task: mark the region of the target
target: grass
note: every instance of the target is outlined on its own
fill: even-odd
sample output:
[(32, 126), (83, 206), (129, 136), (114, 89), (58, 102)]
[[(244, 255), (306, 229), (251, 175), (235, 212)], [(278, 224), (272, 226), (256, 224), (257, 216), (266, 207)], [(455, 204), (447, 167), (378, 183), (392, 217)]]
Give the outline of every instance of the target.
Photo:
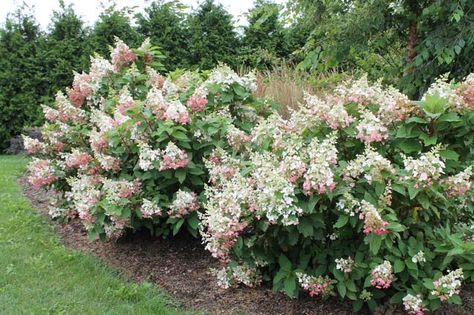
[(148, 283), (136, 284), (128, 282), (93, 256), (69, 249), (62, 245), (47, 220), (35, 211), (29, 202), (22, 194), (16, 179), (23, 174), (28, 159), (16, 156), (0, 156), (0, 314), (183, 314), (182, 310), (172, 303), (170, 297), (160, 290)]
[[(322, 95), (334, 89), (340, 82), (356, 75), (353, 73), (340, 73), (335, 70), (331, 70), (315, 73), (311, 73), (303, 71), (297, 70), (293, 64), (283, 61), (271, 69), (261, 71), (257, 71), (257, 89), (254, 94), (258, 97), (264, 98), (265, 97), (272, 99), (279, 105), (278, 110), (281, 115), (288, 118), (293, 110), (299, 109), (304, 100), (304, 91), (311, 94)], [(245, 73), (245, 71), (240, 72)]]

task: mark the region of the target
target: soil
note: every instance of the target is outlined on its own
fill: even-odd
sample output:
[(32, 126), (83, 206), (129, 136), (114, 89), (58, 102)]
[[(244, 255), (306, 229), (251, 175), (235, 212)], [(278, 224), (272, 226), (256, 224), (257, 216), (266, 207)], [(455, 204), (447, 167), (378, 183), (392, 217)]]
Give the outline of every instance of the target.
[[(322, 314), (326, 315), (337, 314), (352, 314), (352, 308), (351, 303), (334, 298), (324, 301), (318, 298), (311, 298), (305, 295), (297, 299), (291, 299), (281, 293), (274, 293), (269, 287), (251, 288), (236, 288), (223, 291), (217, 287), (213, 276), (209, 275), (209, 268), (218, 267), (216, 260), (212, 258), (199, 241), (186, 234), (179, 234), (172, 239), (152, 238), (149, 234), (137, 233), (117, 242), (107, 241), (88, 242), (86, 232), (79, 221), (73, 220), (67, 223), (60, 223), (52, 221), (64, 244), (74, 249), (92, 253), (124, 275), (129, 280), (138, 282), (147, 281), (155, 284), (165, 290), (185, 308), (199, 311), (205, 314), (252, 314), (259, 315)], [(463, 302), (463, 306), (451, 305), (444, 306), (435, 314), (463, 315), (474, 314), (474, 284), (464, 286), (461, 295)], [(21, 178), (20, 182), (24, 188), (24, 193), (31, 201), (33, 206), (46, 215), (50, 196), (47, 191), (34, 189), (29, 186), (25, 178)], [(381, 307), (377, 313), (382, 314), (402, 314), (403, 312), (386, 307)]]

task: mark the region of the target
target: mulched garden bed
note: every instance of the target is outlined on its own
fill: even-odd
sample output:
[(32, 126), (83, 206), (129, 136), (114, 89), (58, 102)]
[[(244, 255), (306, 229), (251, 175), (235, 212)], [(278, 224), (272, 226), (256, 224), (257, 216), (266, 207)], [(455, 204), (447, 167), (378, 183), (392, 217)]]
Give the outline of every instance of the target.
[[(137, 282), (146, 281), (151, 282), (164, 289), (186, 308), (198, 310), (206, 314), (283, 314), (287, 315), (294, 314), (352, 314), (351, 302), (342, 302), (334, 298), (324, 301), (303, 295), (297, 300), (291, 299), (280, 293), (273, 293), (269, 287), (253, 288), (241, 288), (224, 291), (218, 288), (215, 283), (214, 277), (209, 274), (209, 268), (218, 267), (218, 263), (210, 255), (199, 241), (184, 233), (179, 234), (172, 239), (153, 238), (144, 233), (137, 233), (117, 242), (89, 242), (85, 231), (78, 221), (74, 220), (62, 224), (53, 222), (65, 245), (74, 249), (93, 253), (122, 273), (129, 279)], [(474, 314), (474, 284), (465, 286), (461, 294), (464, 304), (460, 306), (452, 305), (444, 307), (435, 314), (463, 315)], [(50, 196), (46, 191), (31, 188), (23, 177), (19, 180), (24, 189), (24, 193), (31, 201), (35, 208), (46, 214)], [(402, 314), (402, 312), (388, 308), (380, 309), (378, 314)]]

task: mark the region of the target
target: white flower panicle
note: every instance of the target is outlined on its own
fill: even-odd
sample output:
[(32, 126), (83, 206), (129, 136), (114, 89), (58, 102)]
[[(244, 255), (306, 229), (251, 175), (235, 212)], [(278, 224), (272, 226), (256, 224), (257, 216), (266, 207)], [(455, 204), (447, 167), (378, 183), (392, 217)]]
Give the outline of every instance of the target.
[(426, 258), (424, 256), (424, 252), (420, 250), (419, 252), (412, 257), (412, 262), (415, 263), (421, 263), (426, 262)]
[(284, 225), (294, 225), (298, 224), (298, 217), (302, 214), (303, 210), (296, 205), (295, 186), (282, 174), (274, 171), (280, 166), (277, 158), (274, 154), (268, 153), (251, 153), (251, 163), (255, 166), (251, 176), (255, 179), (255, 197), (257, 214), (266, 217), (270, 223), (274, 224), (280, 222)]
[(149, 144), (142, 142), (138, 142), (139, 152), (139, 159), (138, 163), (140, 168), (145, 171), (147, 171), (151, 170), (155, 168), (155, 162), (159, 161), (159, 160), (161, 156), (161, 150), (157, 149), (152, 149)]
[(409, 157), (403, 156), (405, 171), (408, 173), (405, 179), (414, 181), (416, 188), (420, 188), (428, 187), (432, 185), (434, 181), (438, 180), (444, 172), (445, 164), (443, 160), (439, 154), (441, 148), (438, 144), (430, 151), (422, 154), (416, 159)]
[(364, 173), (364, 177), (370, 184), (374, 181), (383, 182), (385, 177), (383, 171), (391, 174), (395, 174), (395, 170), (392, 165), (390, 161), (382, 156), (370, 146), (367, 146), (362, 154), (356, 156), (356, 158), (348, 163), (345, 170), (344, 175), (346, 180), (355, 179)]
[(349, 192), (345, 192), (336, 204), (336, 208), (341, 211), (351, 216), (355, 216), (355, 215), (360, 209), (360, 202), (352, 196)]
[(355, 263), (354, 260), (350, 257), (346, 258), (348, 259), (340, 258), (335, 259), (336, 267), (336, 269), (341, 271), (345, 273), (351, 273)]
[(435, 287), (431, 294), (437, 297), (442, 301), (446, 301), (447, 300), (454, 295), (459, 294), (460, 290), (462, 284), (461, 281), (464, 277), (462, 268), (449, 272), (448, 274), (441, 277), (437, 280), (433, 282), (434, 287)]
[(175, 199), (171, 204), (169, 208), (168, 215), (173, 218), (180, 218), (184, 217), (190, 213), (196, 211), (200, 208), (200, 204), (199, 204), (196, 193), (182, 190), (177, 191)]
[(413, 315), (423, 315), (426, 309), (423, 304), (422, 296), (419, 294), (415, 296), (415, 295), (408, 294), (402, 299), (405, 310), (408, 314)]
[(157, 204), (157, 203), (144, 198), (142, 201), (142, 204), (140, 210), (141, 213), (143, 218), (150, 218), (154, 216), (159, 216), (162, 214), (162, 210)]
[(370, 144), (374, 142), (382, 142), (388, 138), (388, 131), (387, 127), (383, 124), (379, 118), (369, 111), (366, 110), (362, 112), (362, 118), (356, 128), (358, 132), (356, 138), (362, 141), (367, 144)]
[(310, 163), (304, 176), (305, 182), (304, 180), (303, 188), (306, 195), (311, 195), (315, 189), (320, 195), (326, 192), (334, 190), (336, 184), (334, 180), (334, 167), (337, 163), (337, 154), (336, 141), (337, 137), (336, 133), (332, 133), (320, 143), (317, 138), (313, 139), (308, 148), (308, 154), (310, 161)]

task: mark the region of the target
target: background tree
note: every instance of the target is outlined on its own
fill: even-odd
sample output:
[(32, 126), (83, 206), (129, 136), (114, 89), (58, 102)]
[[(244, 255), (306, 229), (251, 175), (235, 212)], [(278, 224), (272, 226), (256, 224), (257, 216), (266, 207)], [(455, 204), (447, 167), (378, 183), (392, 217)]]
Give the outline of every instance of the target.
[(189, 19), (189, 28), (191, 32), (190, 39), (191, 40), (189, 50), (193, 54), (191, 59), (193, 66), (203, 69), (210, 69), (220, 62), (226, 63), (232, 66), (236, 66), (237, 60), (236, 55), (239, 42), (233, 26), (232, 16), (226, 11), (222, 5), (215, 4), (213, 0), (204, 0), (196, 11)]
[(289, 48), (285, 41), (286, 38), (283, 24), (280, 18), (281, 6), (273, 2), (266, 0), (256, 0), (252, 9), (247, 13), (248, 25), (244, 27), (244, 35), (242, 41), (242, 49), (240, 53), (243, 62), (253, 67), (257, 67), (270, 66), (272, 62), (275, 58), (287, 57)]
[(165, 1), (161, 0), (152, 2), (149, 6), (145, 8), (145, 14), (137, 14), (137, 28), (138, 32), (151, 40), (152, 44), (160, 47), (166, 57), (163, 62), (166, 68), (171, 71), (177, 68), (185, 68), (191, 65), (189, 46), (189, 30), (186, 23), (186, 16), (183, 10), (184, 7), (177, 1)]
[(96, 53), (103, 56), (108, 56), (110, 52), (109, 47), (115, 43), (115, 37), (118, 37), (128, 45), (133, 47), (138, 45), (143, 41), (144, 37), (138, 33), (136, 29), (132, 25), (130, 15), (134, 8), (125, 8), (118, 11), (113, 3), (110, 7), (104, 9), (104, 11), (100, 14), (99, 19), (95, 24), (88, 40), (88, 46), (89, 54)]
[(363, 70), (374, 78), (383, 77), (388, 81), (399, 85), (405, 92), (416, 98), (441, 74), (449, 72), (452, 78), (460, 79), (474, 70), (474, 65), (471, 56), (474, 45), (474, 2), (467, 0), (451, 0), (447, 1), (437, 0), (397, 0), (350, 1), (340, 0), (327, 1), (319, 0), (296, 0), (291, 7), (294, 14), (301, 16), (302, 23), (308, 25), (312, 24), (312, 31), (303, 50), (304, 59), (300, 65), (300, 68), (324, 70), (334, 67), (341, 71)]
[(54, 11), (48, 34), (40, 40), (40, 46), (39, 59), (41, 60), (42, 74), (41, 86), (42, 90), (43, 102), (49, 102), (58, 90), (64, 90), (66, 86), (72, 85), (73, 71), (80, 72), (84, 70), (89, 62), (89, 51), (85, 48), (87, 35), (82, 21), (79, 16), (75, 13), (71, 5), (67, 6), (60, 0), (60, 11)]
[(0, 29), (0, 73), (0, 151), (8, 146), (10, 137), (19, 133), (24, 125), (30, 125), (40, 122), (40, 115), (41, 109), (38, 105), (40, 98), (43, 92), (40, 87), (40, 60), (38, 60), (38, 42), (41, 35), (38, 25), (28, 7), (22, 6), (12, 15), (8, 16), (2, 29)]

